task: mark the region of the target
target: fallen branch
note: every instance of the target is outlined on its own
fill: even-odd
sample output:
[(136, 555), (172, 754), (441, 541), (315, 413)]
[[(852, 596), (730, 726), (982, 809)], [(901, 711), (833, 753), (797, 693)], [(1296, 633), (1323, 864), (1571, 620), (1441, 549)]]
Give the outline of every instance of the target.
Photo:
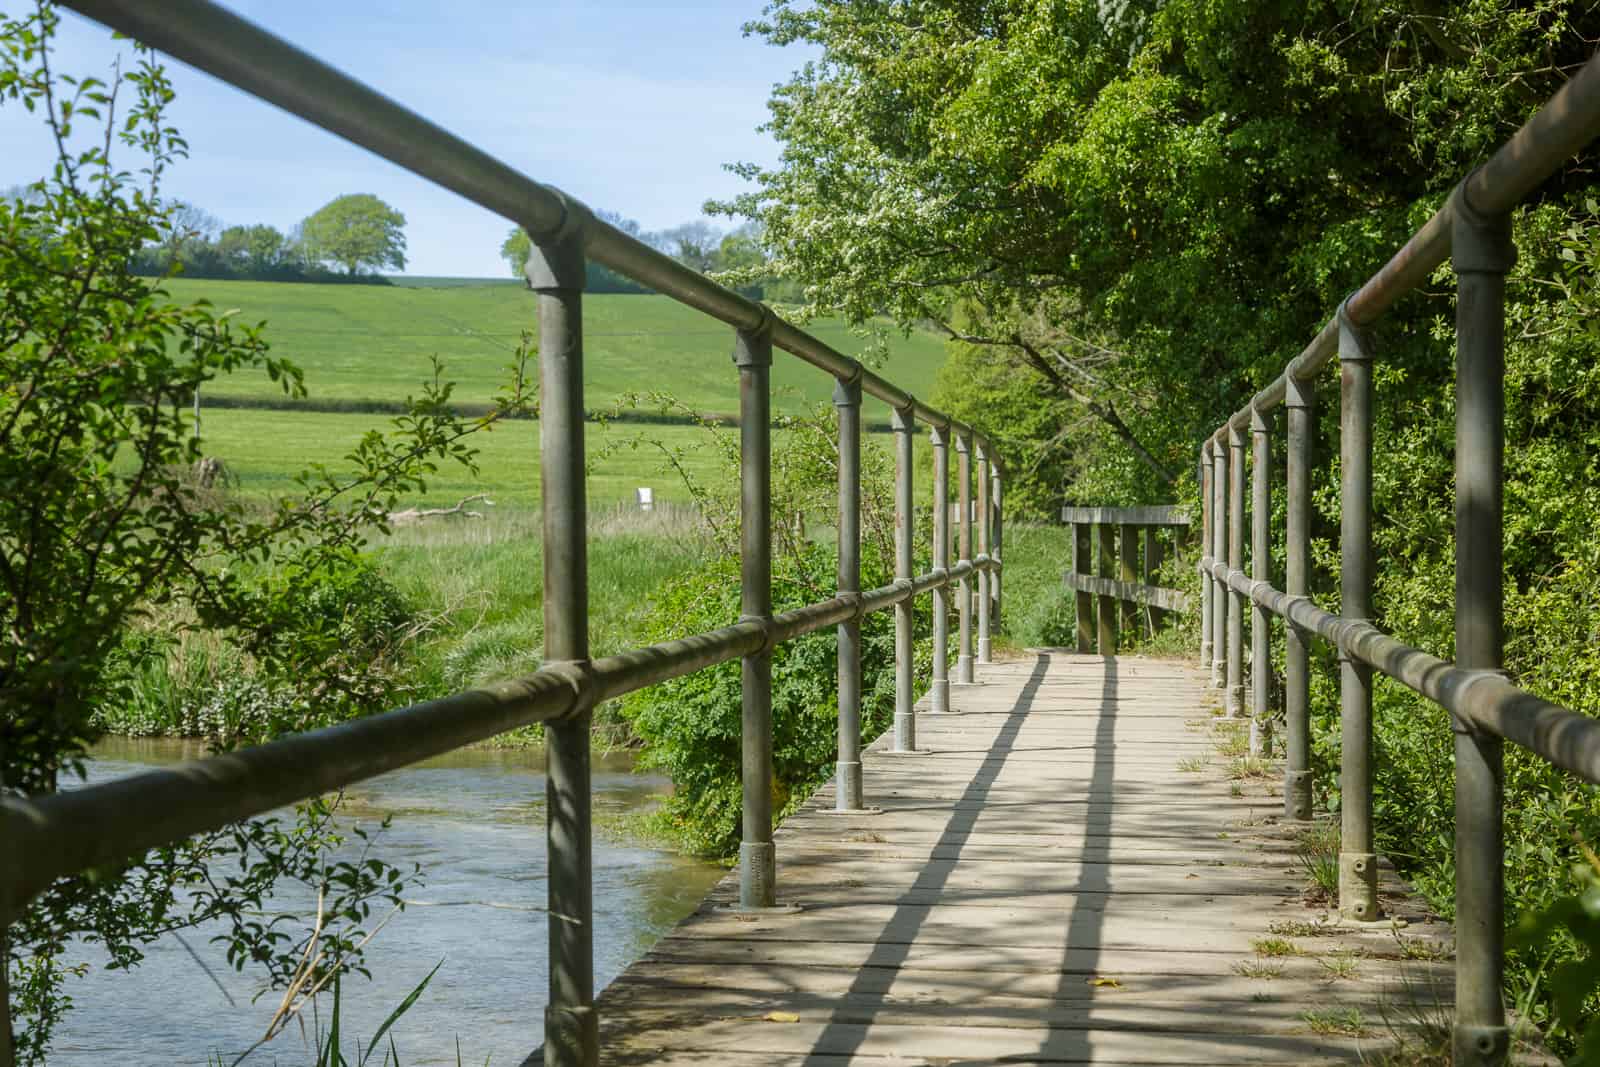
[(430, 518), (459, 515), (465, 518), (484, 519), (482, 511), (467, 510), (467, 505), (481, 501), (491, 507), (493, 503), (486, 494), (477, 494), (465, 498), (452, 507), (428, 509), (408, 509), (390, 513), (388, 517), (389, 523), (394, 526), (401, 526), (415, 524)]

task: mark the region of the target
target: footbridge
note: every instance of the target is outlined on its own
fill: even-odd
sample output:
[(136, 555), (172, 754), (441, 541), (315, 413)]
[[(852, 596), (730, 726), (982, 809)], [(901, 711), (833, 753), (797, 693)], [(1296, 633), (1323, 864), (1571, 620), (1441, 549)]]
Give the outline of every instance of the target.
[[(202, 761), (60, 794), (0, 799), (0, 909), (8, 926), (53, 882), (535, 722), (548, 737), (548, 1004), (529, 1007), (529, 1047), (550, 1067), (599, 1063), (1301, 1063), (1357, 1059), (1407, 1027), (1404, 1003), (1441, 1004), (1457, 1063), (1503, 1064), (1509, 1040), (1502, 997), (1501, 745), (1516, 743), (1589, 782), (1600, 782), (1600, 722), (1519, 691), (1501, 672), (1503, 293), (1514, 207), (1600, 131), (1600, 61), (1589, 63), (1343, 306), (1297, 359), (1199, 447), (1200, 514), (1072, 513), (1079, 551), (1059, 566), (1079, 605), (1078, 648), (995, 657), (1003, 578), (1004, 437), (950, 418), (812, 335), (606, 224), (573, 197), (537, 182), (307, 53), (207, 0), (63, 0), (65, 5), (324, 128), (525, 228), (536, 246), (527, 277), (537, 296), (540, 351), (545, 667), (531, 676)], [(582, 289), (591, 260), (725, 323), (740, 397), (743, 612), (721, 629), (599, 659), (590, 655), (587, 618)], [(744, 803), (739, 867), (697, 912), (596, 999), (592, 948), (590, 710), (605, 700), (735, 658), (742, 663)], [(1371, 625), (1371, 416), (1381, 314), (1449, 260), (1458, 290), (1456, 664), (1388, 638)], [(1371, 680), (1377, 670), (1424, 694), (1455, 722), (1458, 928), (1436, 924), (1375, 852), (1371, 827)], [(838, 573), (834, 597), (775, 613), (771, 593), (771, 362), (781, 351), (834, 378), (840, 451)], [(772, 809), (771, 653), (779, 644), (827, 627), (838, 634), (837, 778), (779, 827)], [(1309, 899), (1303, 858), (1320, 827), (1312, 818), (1306, 649), (1320, 639), (1341, 654), (1341, 814), (1331, 899)], [(1336, 358), (1340, 369), (1342, 540), (1340, 614), (1309, 599), (1309, 424), (1318, 372)], [(860, 589), (860, 433), (865, 403), (889, 409), (897, 455), (895, 581)], [(862, 751), (860, 620), (881, 610), (896, 617), (895, 728)], [(1118, 636), (1180, 612), (1200, 614), (1199, 664), (1117, 656)], [(1272, 674), (1271, 617), (1286, 619), (1282, 768), (1263, 759), (1279, 703)], [(1200, 571), (1199, 596), (1153, 586), (1152, 556), (1172, 552)], [(915, 671), (913, 620), (930, 611), (934, 650), (928, 677)], [(917, 509), (932, 509), (931, 571), (914, 574)], [(933, 478), (922, 496), (914, 485), (918, 447), (931, 450)], [(1269, 565), (1277, 536), (1288, 554), (1281, 590)], [(1273, 492), (1285, 494), (1287, 525), (1272, 529)], [(0, 1026), (0, 1067), (13, 1063), (9, 1025)]]

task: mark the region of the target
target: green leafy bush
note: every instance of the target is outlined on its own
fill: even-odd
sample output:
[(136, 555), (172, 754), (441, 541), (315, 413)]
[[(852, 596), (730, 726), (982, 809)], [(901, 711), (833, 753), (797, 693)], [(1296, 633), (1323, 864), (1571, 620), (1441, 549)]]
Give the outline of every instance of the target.
[(207, 738), (226, 746), (254, 743), (384, 710), (403, 702), (410, 689), (408, 646), (419, 628), (415, 612), (396, 587), (363, 557), (350, 557), (298, 573), (267, 576), (246, 587), (266, 626), (234, 643), (188, 632), (182, 619), (168, 627), (130, 630), (109, 659), (103, 691), (96, 700), (96, 722), (103, 730), (132, 736), (159, 735)]
[[(622, 704), (622, 713), (643, 745), (642, 765), (670, 773), (675, 787), (661, 814), (668, 830), (691, 852), (719, 858), (736, 852), (740, 838), (741, 789), (741, 668), (736, 660), (631, 694)], [(836, 755), (837, 693), (836, 633), (830, 628), (778, 646), (773, 655), (773, 807), (779, 817), (794, 809), (831, 775)], [(721, 557), (664, 585), (652, 600), (644, 637), (652, 643), (729, 625), (740, 617), (739, 566), (735, 557)], [(894, 706), (893, 612), (878, 612), (862, 620), (862, 736), (866, 744), (892, 723)], [(835, 560), (832, 547), (809, 544), (775, 558), (773, 580), (774, 611), (780, 612), (832, 597)], [(863, 556), (863, 586), (871, 588), (891, 581), (881, 555), (868, 549)], [(922, 631), (928, 612), (918, 612), (917, 671), (925, 679), (931, 668), (931, 642)]]

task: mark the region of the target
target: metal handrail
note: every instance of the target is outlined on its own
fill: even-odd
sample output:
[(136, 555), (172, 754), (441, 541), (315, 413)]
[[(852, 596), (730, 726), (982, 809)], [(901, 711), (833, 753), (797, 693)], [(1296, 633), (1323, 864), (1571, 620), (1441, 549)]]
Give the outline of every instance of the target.
[[(951, 711), (948, 669), (951, 589), (959, 619), (958, 682), (973, 682), (973, 665), (990, 661), (990, 634), (1000, 606), (1003, 467), (988, 437), (922, 402), (774, 313), (599, 220), (580, 202), (533, 180), (343, 73), (208, 0), (62, 0), (63, 4), (300, 116), (524, 227), (535, 245), (526, 273), (539, 304), (545, 668), (525, 677), (246, 749), (62, 793), (32, 797), (0, 796), (0, 836), (9, 848), (0, 876), (0, 929), (56, 878), (133, 861), (149, 849), (279, 808), (528, 724), (546, 723), (550, 998), (544, 1026), (546, 1064), (591, 1067), (599, 1056), (593, 985), (589, 718), (597, 703), (721, 663), (741, 659), (744, 790), (740, 907), (756, 911), (776, 905), (772, 810), (771, 654), (777, 645), (831, 625), (839, 630), (838, 810), (862, 810), (860, 620), (889, 608), (896, 614), (896, 750), (915, 750), (913, 601), (933, 593), (932, 711)], [(728, 627), (602, 658), (589, 656), (581, 296), (589, 259), (732, 326), (740, 396), (742, 617)], [(833, 375), (839, 417), (840, 493), (838, 596), (776, 615), (771, 605), (771, 351), (776, 346)], [(860, 592), (860, 456), (863, 392), (891, 405), (897, 445), (895, 582)], [(913, 575), (913, 437), (919, 422), (928, 429), (934, 452), (932, 571)], [(959, 560), (950, 561), (949, 445), (958, 453)], [(0, 995), (0, 1067), (11, 1067), (9, 1006)]]
[[(1271, 616), (1286, 619), (1284, 709), (1288, 737), (1284, 812), (1289, 819), (1311, 819), (1309, 637), (1330, 641), (1340, 652), (1340, 911), (1356, 921), (1380, 917), (1372, 815), (1372, 671), (1377, 670), (1451, 712), (1455, 727), (1457, 957), (1453, 1051), (1456, 1064), (1503, 1064), (1510, 1044), (1502, 1000), (1503, 918), (1502, 740), (1509, 740), (1590, 783), (1600, 783), (1600, 722), (1521, 690), (1504, 677), (1502, 589), (1505, 277), (1515, 260), (1510, 211), (1600, 132), (1600, 60), (1597, 55), (1488, 160), (1459, 183), (1446, 202), (1379, 271), (1350, 296), (1306, 348), (1265, 388), (1202, 442), (1200, 460), (1203, 525), (1201, 655), (1232, 716), (1245, 712), (1245, 604), (1250, 610), (1252, 752), (1259, 752), (1259, 725), (1271, 715)], [(1456, 664), (1449, 663), (1381, 632), (1369, 620), (1373, 613), (1372, 456), (1375, 344), (1366, 329), (1450, 257), (1457, 277), (1456, 500)], [(1311, 456), (1316, 374), (1336, 356), (1340, 365), (1341, 615), (1329, 613), (1310, 601)], [(1271, 585), (1272, 448), (1277, 407), (1287, 407), (1286, 590)], [(1249, 441), (1251, 573), (1244, 573), (1246, 437)]]
[[(12, 851), (1, 877), (8, 900), (29, 900), (57, 878), (95, 867), (110, 867), (157, 847), (356, 783), (528, 725), (558, 721), (595, 704), (756, 652), (767, 641), (762, 623), (749, 621), (597, 659), (581, 666), (564, 664), (526, 676), (220, 755), (32, 799), (0, 798), (0, 836)], [(946, 588), (990, 561), (960, 563), (946, 575), (923, 574), (910, 587), (895, 583), (850, 598), (838, 597), (773, 616), (770, 625), (774, 645), (891, 607), (935, 589)]]

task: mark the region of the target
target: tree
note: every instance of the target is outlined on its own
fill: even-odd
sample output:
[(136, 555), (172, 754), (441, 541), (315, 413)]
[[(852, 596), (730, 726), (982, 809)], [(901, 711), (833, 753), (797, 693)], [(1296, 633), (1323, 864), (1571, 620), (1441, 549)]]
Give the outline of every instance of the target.
[(702, 272), (714, 269), (716, 257), (723, 235), (722, 231), (705, 220), (694, 220), (645, 236), (646, 241), (685, 265)]
[(163, 266), (169, 268), (180, 260), (187, 251), (210, 244), (221, 227), (220, 220), (203, 209), (188, 201), (176, 200), (166, 204), (163, 216), (162, 236), (159, 243), (162, 252)]
[(405, 216), (372, 194), (348, 194), (336, 198), (304, 220), (301, 225), (301, 239), (308, 259), (334, 263), (343, 267), (352, 276), (364, 267), (376, 271), (386, 267), (403, 270), (406, 263)]
[[(1103, 425), (1115, 447), (1141, 454), (1149, 496), (1170, 496), (1170, 474), (1187, 466), (1191, 442), (1218, 413), (1235, 409), (1350, 289), (1410, 231), (1419, 197), (1438, 197), (1589, 55), (1593, 18), (1568, 2), (1501, 15), (1464, 1), (1413, 7), (1272, 6), (1254, 0), (1032, 4), (1001, 0), (924, 0), (892, 5), (778, 0), (749, 30), (779, 44), (802, 43), (821, 53), (772, 95), (770, 128), (783, 150), (777, 167), (739, 166), (757, 188), (712, 208), (763, 222), (778, 273), (803, 285), (814, 308), (860, 319), (887, 312), (905, 326), (964, 318), (963, 335), (1034, 361), (1040, 387), (1058, 391)], [(1016, 334), (1043, 309), (1074, 342), (1022, 348)], [(1171, 399), (1172, 418), (1139, 413), (1137, 393), (1153, 391)], [(1079, 359), (1098, 347), (1122, 354), (1114, 374)]]
[[(0, 525), (0, 788), (11, 795), (49, 793), (81, 770), (88, 746), (99, 733), (96, 709), (128, 696), (128, 670), (148, 655), (142, 621), (158, 611), (179, 630), (203, 630), (230, 644), (296, 700), (360, 715), (383, 707), (391, 696), (360, 659), (345, 656), (315, 612), (329, 591), (362, 590), (364, 541), (440, 461), (472, 461), (469, 434), (510, 410), (522, 411), (523, 351), (503, 409), (469, 422), (450, 414), (448, 385), (434, 378), (389, 435), (370, 431), (347, 456), (348, 471), (323, 466), (300, 475), (300, 493), (263, 514), (197, 485), (188, 473), (201, 456), (185, 413), (196, 389), (227, 374), (262, 374), (301, 394), (300, 370), (270, 353), (261, 329), (200, 303), (177, 304), (157, 279), (135, 277), (126, 270), (141, 249), (160, 242), (184, 214), (159, 200), (160, 182), (185, 145), (164, 114), (173, 92), (162, 70), (141, 50), (136, 69), (107, 81), (56, 74), (50, 66), (56, 11), (43, 1), (25, 16), (0, 15), (0, 102), (19, 101), (46, 121), (59, 151), (53, 169), (20, 199), (0, 198)], [(155, 939), (208, 923), (235, 966), (257, 966), (280, 989), (304, 966), (316, 977), (360, 967), (359, 943), (375, 905), (396, 905), (412, 876), (381, 861), (336, 862), (328, 804), (304, 805), (293, 819), (257, 819), (147, 854), (124, 869), (62, 879), (34, 900), (2, 936), (11, 1026), (0, 1025), (0, 1053), (29, 1065), (44, 1062), (52, 1030), (67, 1007), (68, 954), (76, 945), (99, 944), (114, 968), (132, 968)], [(296, 938), (298, 913), (270, 896), (284, 879), (305, 885), (298, 898), (325, 901), (324, 923)], [(123, 151), (142, 157), (138, 168), (120, 165)]]
[(225, 229), (217, 236), (216, 249), (218, 256), (227, 268), (236, 273), (254, 276), (268, 275), (283, 266), (288, 258), (288, 239), (279, 231), (270, 225), (258, 224), (247, 226), (233, 226)]

